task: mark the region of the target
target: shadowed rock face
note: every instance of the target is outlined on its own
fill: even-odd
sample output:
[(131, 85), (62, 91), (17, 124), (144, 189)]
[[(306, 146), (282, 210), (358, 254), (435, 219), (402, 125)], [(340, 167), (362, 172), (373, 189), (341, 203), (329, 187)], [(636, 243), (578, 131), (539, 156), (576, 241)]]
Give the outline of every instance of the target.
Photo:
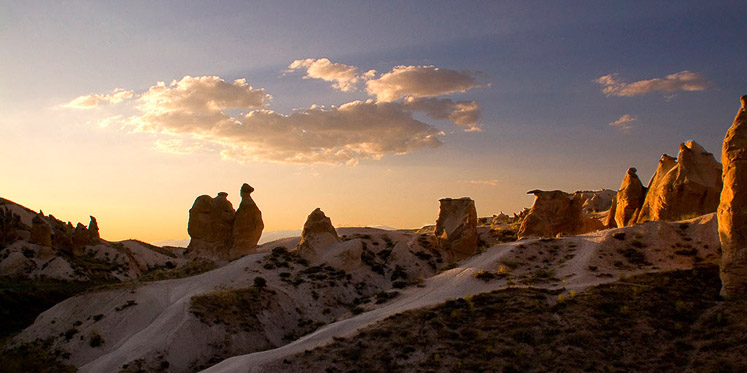
[(720, 196), (720, 202), (717, 212), (720, 239), (722, 248), (722, 259), (720, 269), (720, 275), (722, 283), (721, 294), (726, 297), (747, 297), (747, 112), (745, 108), (745, 97), (743, 96), (742, 105), (731, 127), (726, 134), (723, 145), (722, 161), (723, 165), (723, 189)]
[(250, 253), (256, 252), (256, 247), (262, 233), (264, 226), (261, 212), (253, 200), (250, 195), (255, 189), (246, 183), (242, 185), (241, 192), (242, 201), (236, 211), (233, 229), (233, 245), (228, 259), (232, 260)]
[(45, 222), (43, 218), (37, 215), (32, 218), (32, 225), (30, 233), (30, 237), (29, 242), (35, 244), (47, 247), (52, 247), (52, 230), (49, 224)]
[(722, 187), (721, 174), (721, 165), (714, 159), (713, 155), (692, 140), (680, 145), (680, 151), (676, 163), (672, 157), (663, 154), (656, 172), (649, 185), (649, 190), (638, 218), (637, 223), (653, 220), (665, 220), (674, 221), (714, 212), (718, 206)]
[(453, 255), (455, 259), (460, 259), (471, 255), (476, 251), (478, 246), (477, 225), (477, 215), (474, 201), (471, 198), (466, 197), (457, 199), (447, 198), (439, 200), (440, 204), (440, 209), (439, 216), (436, 223), (435, 232), (438, 248)]
[(326, 216), (320, 208), (316, 208), (307, 218), (302, 231), (301, 241), (298, 246), (298, 254), (308, 260), (313, 262), (321, 254), (321, 250), (335, 243), (339, 242), (339, 238), (330, 218)]
[(532, 190), (526, 194), (534, 194), (536, 197), (534, 204), (526, 217), (523, 221), (518, 233), (519, 238), (530, 237), (553, 237), (559, 234), (571, 235), (581, 233), (584, 229), (584, 217), (582, 211), (583, 202), (581, 197), (558, 190), (552, 191)]
[(636, 168), (629, 168), (619, 190), (612, 202), (609, 214), (605, 225), (609, 227), (623, 227), (635, 223), (646, 194), (646, 190), (643, 186), (637, 174)]
[(204, 195), (198, 197), (189, 212), (188, 232), (191, 238), (188, 248), (191, 255), (225, 259), (232, 245), (234, 217), (235, 213), (231, 203), (227, 199), (227, 193), (221, 192), (214, 198)]

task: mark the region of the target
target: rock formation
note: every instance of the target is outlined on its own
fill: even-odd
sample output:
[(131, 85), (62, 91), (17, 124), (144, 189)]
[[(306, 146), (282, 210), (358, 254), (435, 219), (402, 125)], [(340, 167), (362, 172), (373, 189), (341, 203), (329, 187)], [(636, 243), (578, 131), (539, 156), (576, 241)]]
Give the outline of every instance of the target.
[(12, 243), (21, 238), (17, 234), (17, 229), (20, 228), (20, 216), (14, 213), (9, 209), (4, 207), (0, 209), (0, 248)]
[(96, 218), (92, 216), (90, 216), (90, 221), (88, 227), (89, 240), (91, 244), (95, 244), (96, 243), (100, 240), (100, 236), (99, 229)]
[(603, 189), (596, 191), (579, 191), (575, 192), (582, 200), (582, 211), (587, 214), (590, 214), (609, 210), (611, 206), (613, 198), (614, 198), (617, 192), (609, 189)]
[(247, 254), (256, 252), (257, 243), (261, 237), (264, 226), (261, 212), (253, 200), (250, 195), (255, 189), (249, 185), (244, 183), (241, 188), (240, 193), (242, 200), (235, 214), (233, 230), (233, 243), (229, 257), (229, 261), (235, 259)]
[(493, 217), (491, 223), (491, 229), (497, 229), (502, 225), (508, 224), (510, 219), (508, 215), (505, 214), (501, 211), (499, 215), (493, 215)]
[(526, 194), (535, 194), (536, 198), (532, 207), (522, 223), (518, 233), (518, 238), (531, 237), (553, 237), (559, 234), (571, 235), (582, 233), (585, 227), (585, 220), (582, 210), (582, 199), (578, 196), (557, 190), (553, 191), (532, 190)]
[(30, 233), (30, 237), (29, 242), (35, 244), (46, 247), (52, 247), (52, 230), (49, 224), (39, 215), (35, 215), (32, 219), (32, 225)]
[(227, 198), (227, 193), (221, 192), (214, 198), (206, 195), (198, 196), (189, 212), (188, 232), (191, 238), (188, 248), (190, 257), (203, 257), (216, 260), (233, 260), (247, 254), (255, 252), (264, 227), (261, 212), (250, 195), (255, 189), (245, 183), (241, 189), (242, 200), (237, 211), (234, 211), (232, 204)]
[(474, 253), (478, 247), (477, 222), (477, 215), (474, 201), (471, 198), (465, 197), (457, 199), (447, 198), (439, 200), (440, 204), (440, 209), (438, 218), (436, 222), (435, 233), (438, 248), (443, 251), (451, 254), (457, 260), (468, 256)]
[(747, 96), (741, 96), (742, 105), (731, 127), (727, 132), (724, 140), (722, 157), (723, 171), (723, 189), (720, 196), (720, 202), (717, 213), (722, 253), (720, 272), (722, 284), (721, 294), (726, 297), (747, 297), (747, 107)]
[(606, 227), (622, 227), (630, 225), (636, 222), (637, 216), (643, 203), (646, 193), (646, 191), (636, 173), (636, 168), (629, 168), (623, 181), (621, 186), (611, 204), (610, 210), (605, 223)]
[(721, 173), (721, 165), (714, 159), (713, 155), (692, 140), (680, 145), (680, 150), (677, 160), (665, 154), (663, 154), (656, 172), (649, 185), (649, 189), (637, 220), (638, 223), (653, 220), (667, 220), (671, 221), (689, 218), (713, 212), (717, 209), (722, 188)]
[(191, 238), (188, 248), (190, 255), (195, 256), (207, 257), (215, 259), (226, 259), (232, 246), (235, 212), (230, 201), (227, 200), (227, 193), (221, 192), (214, 198), (204, 195), (198, 197), (189, 211), (188, 232)]
[(323, 249), (335, 243), (339, 242), (339, 238), (330, 218), (326, 216), (320, 208), (317, 208), (309, 214), (303, 228), (302, 233), (301, 240), (298, 246), (298, 254), (308, 260), (313, 261), (321, 255)]

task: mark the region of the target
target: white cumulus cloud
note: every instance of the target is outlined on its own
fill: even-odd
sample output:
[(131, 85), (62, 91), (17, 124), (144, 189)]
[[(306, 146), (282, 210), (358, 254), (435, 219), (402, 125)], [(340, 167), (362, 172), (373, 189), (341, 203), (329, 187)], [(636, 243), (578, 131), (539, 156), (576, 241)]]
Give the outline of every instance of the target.
[(132, 97), (135, 93), (131, 90), (116, 89), (109, 94), (91, 94), (78, 97), (66, 104), (62, 107), (77, 109), (91, 109), (96, 107), (101, 103), (109, 103), (116, 104)]
[(441, 120), (448, 120), (460, 127), (464, 127), (466, 131), (480, 131), (481, 127), (478, 121), (481, 114), (481, 109), (476, 101), (454, 101), (450, 99), (407, 97), (404, 101), (404, 107), (409, 110), (423, 112), (431, 118)]
[(609, 123), (610, 126), (624, 133), (629, 133), (633, 127), (632, 123), (638, 120), (638, 118), (632, 115), (628, 114), (623, 114), (620, 118), (613, 122)]
[(309, 58), (302, 60), (295, 60), (289, 66), (290, 70), (306, 69), (306, 78), (310, 78), (321, 79), (326, 81), (333, 82), (333, 87), (342, 91), (354, 91), (359, 80), (372, 76), (374, 71), (370, 71), (359, 77), (359, 71), (357, 67), (352, 66), (339, 63), (332, 63), (329, 59), (325, 58), (317, 59)]
[(653, 92), (666, 92), (670, 93), (678, 91), (703, 91), (711, 85), (701, 74), (688, 71), (682, 71), (680, 72), (668, 75), (663, 78), (656, 78), (628, 83), (618, 79), (617, 74), (613, 74), (602, 76), (594, 81), (602, 85), (602, 92), (608, 96), (634, 96), (641, 95)]
[(393, 70), (375, 79), (368, 80), (366, 84), (368, 93), (376, 97), (378, 101), (393, 101), (403, 97), (432, 97), (461, 92), (465, 92), (471, 89), (484, 86), (476, 81), (475, 74), (467, 71), (458, 71), (440, 68), (433, 66), (396, 66)]

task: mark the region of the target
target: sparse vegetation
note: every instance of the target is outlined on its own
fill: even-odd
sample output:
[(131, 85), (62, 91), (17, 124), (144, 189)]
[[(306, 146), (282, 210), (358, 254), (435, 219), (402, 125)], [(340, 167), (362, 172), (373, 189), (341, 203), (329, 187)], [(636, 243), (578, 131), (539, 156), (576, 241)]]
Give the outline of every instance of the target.
[(203, 259), (196, 259), (189, 262), (180, 267), (171, 269), (165, 267), (151, 270), (144, 273), (139, 279), (139, 280), (144, 282), (153, 281), (182, 278), (194, 276), (217, 268), (217, 264), (211, 260)]
[(415, 310), (396, 315), (349, 338), (337, 338), (330, 344), (286, 359), (284, 365), (302, 371), (323, 371), (328, 368), (338, 371), (487, 371), (509, 372), (530, 371), (682, 371), (715, 372), (747, 370), (747, 357), (743, 352), (747, 344), (747, 321), (741, 315), (747, 301), (721, 302), (718, 295), (720, 287), (717, 267), (645, 275), (627, 278), (625, 282), (598, 286), (580, 294), (531, 289), (509, 289), (449, 301), (432, 308)]

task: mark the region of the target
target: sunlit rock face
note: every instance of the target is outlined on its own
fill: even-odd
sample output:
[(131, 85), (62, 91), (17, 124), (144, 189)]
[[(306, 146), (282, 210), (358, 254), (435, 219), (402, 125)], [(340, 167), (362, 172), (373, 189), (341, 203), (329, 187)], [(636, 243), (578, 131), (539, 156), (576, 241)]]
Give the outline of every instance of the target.
[(438, 248), (443, 251), (452, 255), (454, 259), (460, 259), (469, 256), (476, 252), (478, 246), (477, 225), (477, 215), (474, 201), (471, 198), (466, 197), (457, 199), (447, 198), (439, 200), (440, 204), (440, 209), (438, 218), (436, 222), (435, 232)]
[(721, 164), (716, 161), (712, 154), (708, 152), (701, 146), (693, 141), (689, 141), (680, 145), (680, 151), (676, 162), (671, 156), (663, 155), (656, 172), (649, 185), (649, 190), (637, 220), (638, 223), (654, 220), (661, 220), (674, 221), (693, 217), (715, 212), (718, 206), (722, 185), (721, 175), (722, 171)]
[(241, 196), (242, 200), (235, 214), (233, 230), (233, 243), (228, 258), (232, 260), (247, 254), (256, 252), (257, 243), (261, 236), (264, 226), (261, 212), (250, 195), (255, 190), (251, 186), (245, 183), (241, 189)]
[(623, 227), (635, 223), (646, 194), (646, 188), (644, 188), (637, 174), (636, 168), (629, 168), (626, 173), (621, 186), (611, 204), (611, 207), (605, 225), (608, 227)]
[(534, 237), (553, 237), (559, 234), (568, 235), (578, 234), (583, 232), (585, 227), (582, 209), (583, 202), (581, 197), (558, 190), (552, 191), (532, 190), (527, 194), (534, 194), (536, 198), (532, 207), (522, 223), (518, 233), (519, 238)]
[(747, 297), (747, 112), (745, 108), (747, 97), (742, 96), (742, 105), (731, 127), (724, 138), (722, 158), (723, 170), (723, 187), (720, 197), (720, 202), (717, 212), (720, 239), (722, 248), (722, 257), (720, 269), (720, 275), (722, 282), (721, 294), (726, 297)]
[(322, 255), (324, 249), (340, 241), (339, 237), (331, 221), (320, 208), (317, 208), (309, 214), (303, 228), (301, 240), (298, 246), (298, 254), (311, 262), (313, 262)]

